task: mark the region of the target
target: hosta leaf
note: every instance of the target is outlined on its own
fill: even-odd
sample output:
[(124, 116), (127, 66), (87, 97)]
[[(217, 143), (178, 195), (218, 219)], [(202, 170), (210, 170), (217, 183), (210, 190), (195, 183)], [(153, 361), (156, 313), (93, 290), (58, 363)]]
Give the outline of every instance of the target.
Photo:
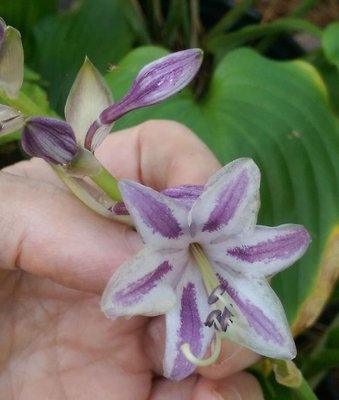
[(339, 40), (338, 42), (339, 34), (339, 22), (335, 22), (327, 26), (323, 33), (322, 39), (322, 43), (325, 55), (330, 62), (337, 66), (339, 70)]
[(64, 106), (66, 97), (77, 72), (87, 55), (100, 71), (106, 71), (110, 64), (117, 63), (120, 58), (125, 55), (130, 48), (133, 38), (126, 20), (120, 8), (118, 0), (83, 0), (78, 2), (76, 8), (60, 14), (47, 17), (38, 25), (35, 31), (35, 36), (37, 43), (37, 51), (34, 64), (35, 70), (39, 72), (47, 84), (47, 88), (51, 105), (61, 114)]
[[(339, 123), (329, 108), (326, 89), (315, 69), (305, 62), (282, 62), (270, 61), (247, 49), (240, 49), (231, 53), (222, 60), (213, 75), (210, 86), (203, 100), (196, 103), (191, 93), (187, 90), (161, 105), (128, 114), (115, 125), (115, 129), (135, 124), (150, 118), (171, 118), (188, 125), (208, 144), (223, 164), (238, 157), (252, 157), (260, 167), (262, 174), (260, 224), (275, 225), (292, 222), (304, 224), (311, 234), (313, 242), (307, 254), (293, 267), (273, 278), (273, 285), (281, 299), (296, 333), (313, 323), (327, 299), (338, 273), (339, 226), (338, 221), (339, 173)], [(152, 48), (141, 48), (131, 53), (120, 65), (121, 73), (117, 72), (108, 75), (108, 81), (117, 99), (125, 92), (135, 76), (136, 70), (147, 61), (163, 55), (163, 50)]]

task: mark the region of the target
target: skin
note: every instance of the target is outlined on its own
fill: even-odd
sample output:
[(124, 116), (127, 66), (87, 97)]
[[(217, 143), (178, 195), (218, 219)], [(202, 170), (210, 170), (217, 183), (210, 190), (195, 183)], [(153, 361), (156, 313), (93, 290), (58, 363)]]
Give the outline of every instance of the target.
[[(256, 400), (263, 399), (260, 387), (254, 377), (242, 370), (257, 359), (256, 355), (232, 343), (224, 342), (221, 356), (215, 365), (199, 369), (190, 377), (180, 382), (172, 382), (162, 377), (162, 358), (164, 346), (164, 317), (107, 320), (99, 308), (100, 296), (111, 274), (142, 247), (141, 239), (129, 227), (106, 219), (94, 213), (76, 199), (59, 181), (50, 167), (43, 160), (33, 159), (9, 167), (0, 172), (0, 369), (0, 398), (8, 400), (107, 400), (164, 400), (168, 399), (187, 400), (238, 399)], [(186, 183), (203, 184), (220, 166), (210, 151), (186, 128), (176, 123), (167, 121), (150, 121), (141, 125), (112, 135), (98, 148), (96, 155), (117, 179), (130, 178), (159, 190), (163, 188)]]

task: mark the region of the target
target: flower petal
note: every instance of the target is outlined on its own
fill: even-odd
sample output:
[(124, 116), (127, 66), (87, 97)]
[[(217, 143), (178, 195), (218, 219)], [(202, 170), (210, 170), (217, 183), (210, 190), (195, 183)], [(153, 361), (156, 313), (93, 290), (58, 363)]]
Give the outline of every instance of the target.
[(14, 132), (22, 127), (24, 123), (24, 118), (21, 112), (17, 111), (14, 109), (5, 105), (0, 104), (0, 136), (3, 136), (10, 133)]
[(24, 64), (24, 55), (20, 32), (10, 26), (7, 26), (4, 31), (0, 51), (0, 89), (4, 90), (7, 96), (14, 99), (17, 96), (23, 82)]
[(191, 208), (193, 204), (201, 194), (203, 192), (204, 186), (200, 185), (186, 185), (188, 184), (184, 185), (168, 188), (160, 192), (163, 194), (167, 196), (168, 197), (179, 200), (185, 203), (189, 209)]
[(135, 182), (124, 180), (119, 182), (119, 187), (125, 204), (130, 214), (139, 233), (143, 238), (145, 242), (158, 246), (183, 248), (185, 244), (185, 234), (187, 230), (187, 217), (188, 211), (184, 204), (169, 198), (162, 194), (152, 189)]
[(218, 276), (223, 288), (228, 296), (230, 303), (229, 309), (232, 314), (232, 323), (230, 323), (225, 334), (227, 338), (240, 344), (264, 356), (281, 359), (291, 359), (295, 357), (296, 353), (295, 346), (283, 308), (280, 301), (265, 279), (251, 277), (250, 279), (243, 275), (232, 271), (219, 265), (214, 268), (218, 271)]
[(242, 273), (247, 273), (256, 276), (270, 276), (288, 267), (298, 260), (305, 252), (310, 242), (310, 238), (308, 233), (302, 225), (287, 224), (276, 227), (269, 227), (259, 226), (255, 229), (254, 234), (247, 237), (238, 237), (232, 240), (226, 241), (224, 247), (221, 243), (207, 247), (207, 254), (210, 259), (221, 262)]
[[(80, 70), (74, 82), (66, 102), (65, 111), (65, 116), (66, 120), (72, 127), (75, 133), (78, 142), (83, 148), (86, 134), (89, 128), (103, 110), (113, 103), (113, 100), (111, 92), (101, 75), (88, 58), (86, 57), (85, 61)], [(105, 127), (106, 136), (110, 132), (112, 125), (110, 125)]]
[(163, 364), (165, 377), (176, 380), (183, 379), (192, 373), (197, 366), (188, 361), (181, 351), (181, 346), (185, 343), (189, 343), (191, 352), (196, 356), (200, 358), (204, 356), (208, 349), (214, 335), (213, 330), (205, 326), (204, 322), (209, 312), (209, 308), (207, 300), (207, 294), (196, 266), (188, 264), (184, 274), (177, 287), (177, 301), (175, 305), (166, 315), (166, 346)]
[(104, 291), (101, 302), (102, 311), (110, 318), (121, 316), (145, 315), (150, 316), (163, 314), (175, 305), (176, 295), (173, 289), (173, 280), (178, 280), (177, 276), (181, 273), (183, 264), (186, 262), (185, 252), (181, 251), (174, 252), (158, 251), (146, 247), (131, 260), (123, 264), (112, 276)]
[(202, 194), (193, 205), (189, 218), (190, 227), (192, 235), (201, 243), (206, 243), (222, 236), (227, 237), (244, 232), (253, 230), (255, 226), (259, 204), (259, 195), (260, 173), (255, 163), (250, 159), (243, 158), (234, 161), (224, 167), (211, 177), (207, 183)]

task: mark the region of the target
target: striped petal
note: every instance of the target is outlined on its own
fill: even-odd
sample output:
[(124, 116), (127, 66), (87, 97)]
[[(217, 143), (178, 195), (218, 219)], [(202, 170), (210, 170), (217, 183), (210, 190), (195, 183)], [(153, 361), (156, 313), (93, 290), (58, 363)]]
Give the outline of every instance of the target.
[(126, 207), (132, 218), (139, 233), (147, 244), (151, 244), (157, 247), (172, 248), (170, 247), (183, 248), (185, 245), (185, 241), (187, 230), (187, 216), (188, 212), (186, 207), (178, 201), (172, 199), (152, 189), (135, 182), (124, 180), (119, 183), (119, 187)]
[(259, 193), (260, 173), (255, 163), (250, 159), (243, 158), (228, 164), (211, 177), (206, 186), (202, 194), (193, 205), (189, 218), (189, 222), (192, 235), (201, 243), (207, 243), (221, 237), (226, 237), (253, 230), (256, 222), (259, 205)]
[(245, 275), (233, 272), (229, 268), (220, 266), (215, 266), (221, 284), (230, 303), (229, 308), (232, 315), (232, 322), (228, 326), (225, 335), (227, 338), (240, 344), (264, 356), (281, 359), (291, 359), (295, 357), (296, 353), (295, 346), (283, 308), (280, 301), (265, 279), (252, 277), (248, 278)]
[(209, 308), (207, 300), (207, 295), (196, 266), (188, 264), (184, 274), (177, 287), (177, 301), (175, 305), (166, 315), (166, 346), (163, 364), (165, 377), (175, 380), (182, 380), (193, 372), (196, 366), (187, 360), (181, 350), (181, 346), (187, 342), (190, 346), (190, 350), (195, 356), (200, 358), (204, 356), (208, 349), (214, 335), (213, 330), (205, 326), (204, 322), (209, 312)]
[(110, 318), (114, 318), (120, 316), (125, 316), (130, 317), (136, 315), (140, 315), (151, 316), (163, 314), (173, 307), (176, 301), (176, 294), (173, 288), (173, 280), (177, 280), (186, 261), (185, 253), (181, 251), (176, 252), (156, 251), (146, 247), (132, 259), (123, 264), (113, 275), (108, 283), (102, 296), (101, 305), (102, 311)]
[(303, 226), (299, 225), (288, 224), (272, 228), (270, 227), (259, 226), (255, 229), (254, 234), (245, 238), (235, 238), (224, 243), (224, 245), (220, 243), (216, 245), (209, 246), (207, 251), (210, 258), (214, 261), (219, 261), (228, 265), (239, 272), (244, 273), (251, 274), (255, 276), (271, 276), (287, 268), (297, 261), (305, 252), (310, 242), (310, 236)]
[(192, 207), (194, 203), (201, 194), (203, 192), (204, 186), (200, 185), (186, 185), (188, 184), (184, 185), (168, 188), (160, 192), (163, 194), (167, 196), (168, 197), (179, 200), (184, 203), (186, 204), (187, 208), (191, 208)]

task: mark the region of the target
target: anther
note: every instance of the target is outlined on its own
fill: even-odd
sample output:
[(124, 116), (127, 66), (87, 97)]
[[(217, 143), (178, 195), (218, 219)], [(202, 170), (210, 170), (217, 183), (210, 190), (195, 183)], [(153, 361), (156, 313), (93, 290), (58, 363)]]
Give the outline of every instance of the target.
[(226, 308), (228, 307), (224, 307), (223, 313), (219, 310), (215, 310), (211, 311), (209, 315), (207, 317), (205, 322), (205, 326), (211, 327), (213, 325), (216, 330), (226, 332), (228, 327), (230, 323), (232, 323), (231, 317), (233, 317), (233, 314)]
[(225, 290), (222, 285), (220, 285), (216, 287), (209, 296), (208, 299), (208, 304), (212, 305), (212, 304), (216, 303), (225, 292)]

